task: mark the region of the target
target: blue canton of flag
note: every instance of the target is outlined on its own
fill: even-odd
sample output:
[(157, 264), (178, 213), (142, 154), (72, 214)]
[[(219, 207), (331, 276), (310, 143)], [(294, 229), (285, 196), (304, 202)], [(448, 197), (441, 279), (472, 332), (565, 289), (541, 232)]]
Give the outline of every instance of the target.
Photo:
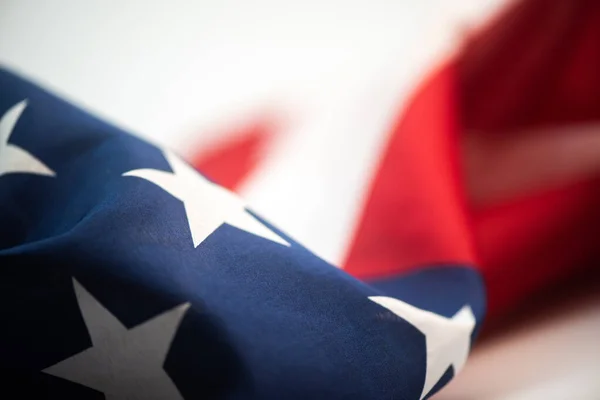
[(0, 69), (0, 307), (3, 324), (0, 330), (0, 360), (4, 391), (10, 390), (15, 398), (201, 399), (424, 399), (441, 388), (463, 366), (484, 313), (483, 285), (477, 272), (467, 266), (425, 266), (408, 275), (367, 284), (326, 263), (247, 208), (240, 198), (203, 177), (171, 152), (149, 144), (99, 120), (10, 73)]

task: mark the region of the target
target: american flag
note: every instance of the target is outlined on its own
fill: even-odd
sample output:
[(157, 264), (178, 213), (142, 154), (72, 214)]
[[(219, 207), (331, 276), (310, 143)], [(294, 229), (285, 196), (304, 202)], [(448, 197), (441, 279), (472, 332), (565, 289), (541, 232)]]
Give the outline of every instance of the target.
[(431, 265), (364, 283), (318, 257), (246, 207), (242, 199), (206, 178), (168, 149), (156, 147), (98, 119), (7, 70), (0, 73), (0, 307), (3, 320), (0, 341), (3, 388), (22, 398), (191, 399), (203, 398), (260, 399), (341, 399), (388, 398), (414, 400), (426, 399), (442, 387), (463, 367), (485, 312), (485, 296), (481, 276), (472, 266), (457, 264)]

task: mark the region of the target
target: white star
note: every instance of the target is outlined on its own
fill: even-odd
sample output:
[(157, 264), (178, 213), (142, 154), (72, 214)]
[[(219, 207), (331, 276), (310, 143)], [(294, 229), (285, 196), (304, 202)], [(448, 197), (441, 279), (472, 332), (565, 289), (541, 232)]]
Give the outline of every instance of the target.
[(271, 230), (246, 211), (244, 202), (237, 196), (229, 191), (209, 181), (175, 155), (169, 152), (165, 152), (165, 157), (174, 173), (153, 169), (139, 169), (126, 172), (122, 176), (136, 176), (150, 181), (183, 202), (195, 248), (224, 223), (253, 234), (289, 247), (289, 243)]
[(103, 392), (107, 400), (136, 399), (183, 399), (178, 390), (163, 368), (163, 364), (181, 320), (189, 307), (189, 303), (182, 304), (129, 330), (94, 298), (83, 286), (73, 279), (74, 288), (81, 312), (94, 346), (43, 370), (46, 373), (69, 380)]
[(0, 176), (11, 173), (26, 173), (50, 176), (55, 176), (55, 172), (50, 169), (38, 159), (23, 149), (7, 142), (11, 134), (20, 117), (27, 105), (27, 100), (23, 100), (6, 111), (0, 120)]
[(471, 308), (467, 305), (462, 308), (450, 319), (431, 312), (420, 309), (395, 298), (383, 296), (374, 296), (369, 299), (394, 313), (414, 326), (425, 335), (426, 343), (426, 374), (422, 392), (418, 400), (423, 399), (444, 374), (448, 367), (453, 366), (455, 376), (466, 362), (470, 348), (470, 337), (476, 324), (476, 321)]

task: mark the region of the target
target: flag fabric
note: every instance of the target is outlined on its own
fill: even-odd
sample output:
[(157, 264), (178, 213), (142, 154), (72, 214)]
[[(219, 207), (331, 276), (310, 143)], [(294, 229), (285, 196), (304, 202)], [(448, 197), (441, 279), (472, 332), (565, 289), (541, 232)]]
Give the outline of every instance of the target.
[[(597, 72), (600, 68), (600, 8), (597, 1), (568, 1), (520, 0), (511, 3), (480, 29), (467, 35), (461, 47), (421, 80), (407, 102), (398, 107), (387, 139), (376, 157), (376, 167), (366, 175), (363, 201), (349, 224), (350, 236), (338, 263), (349, 274), (367, 281), (384, 281), (427, 265), (439, 263), (477, 265), (485, 281), (488, 297), (487, 321), (492, 323), (522, 307), (535, 294), (549, 289), (576, 274), (587, 274), (598, 265), (597, 239), (600, 225), (598, 181), (600, 83)], [(233, 190), (244, 192), (266, 171), (255, 166), (261, 162), (273, 167), (272, 155), (256, 151), (257, 128), (250, 126), (244, 140), (224, 144), (195, 158), (195, 165)], [(348, 178), (342, 168), (331, 186), (320, 186), (321, 194), (335, 205), (336, 193)], [(289, 146), (277, 159), (291, 157), (297, 148)], [(290, 169), (280, 181), (293, 181), (297, 170)], [(263, 141), (268, 142), (274, 133), (263, 127)], [(305, 153), (307, 167), (318, 157)], [(345, 142), (358, 141), (356, 133), (343, 138)], [(327, 212), (342, 213), (334, 205)], [(269, 186), (274, 193), (280, 191), (276, 185)], [(373, 134), (366, 129), (360, 136)]]
[(326, 262), (250, 210), (240, 198), (201, 175), (170, 150), (158, 148), (92, 116), (9, 71), (0, 70), (0, 305), (3, 322), (0, 332), (0, 361), (4, 391), (20, 398), (191, 399), (204, 398), (255, 399), (421, 399), (429, 397), (450, 380), (464, 364), (485, 312), (484, 288), (478, 270), (467, 264), (426, 265), (384, 281), (365, 283)]

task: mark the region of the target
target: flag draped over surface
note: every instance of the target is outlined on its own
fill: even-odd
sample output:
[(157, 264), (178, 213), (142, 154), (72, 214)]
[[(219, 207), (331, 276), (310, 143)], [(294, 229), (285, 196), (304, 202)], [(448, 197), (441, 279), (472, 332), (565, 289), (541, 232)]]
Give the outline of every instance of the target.
[(23, 397), (47, 398), (168, 399), (222, 398), (241, 399), (375, 398), (424, 399), (441, 388), (463, 366), (485, 312), (483, 285), (478, 272), (468, 264), (428, 265), (385, 281), (366, 284), (325, 262), (247, 208), (241, 199), (201, 175), (171, 152), (142, 141), (86, 113), (4, 69), (0, 73), (0, 303), (3, 324), (0, 333), (0, 361), (4, 387)]

